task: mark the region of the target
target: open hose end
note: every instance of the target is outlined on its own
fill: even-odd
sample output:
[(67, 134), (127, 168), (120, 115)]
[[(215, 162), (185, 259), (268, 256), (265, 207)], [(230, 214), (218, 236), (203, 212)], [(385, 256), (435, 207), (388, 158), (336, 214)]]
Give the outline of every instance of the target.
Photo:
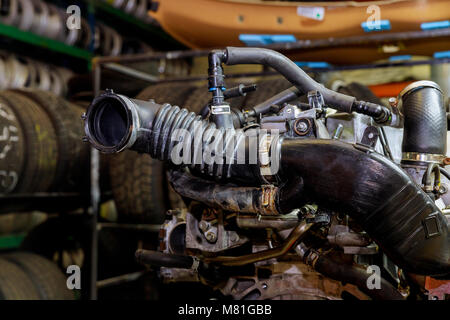
[(121, 96), (111, 92), (107, 92), (94, 99), (87, 111), (85, 121), (85, 130), (86, 136), (91, 144), (97, 149), (105, 153), (114, 153), (122, 151), (128, 143), (132, 135), (133, 121), (132, 110), (125, 99)]
[(162, 106), (150, 101), (143, 101), (128, 98), (122, 95), (116, 94), (111, 91), (108, 91), (95, 98), (87, 111), (85, 118), (85, 132), (87, 140), (97, 149), (104, 153), (117, 153), (129, 148), (134, 149), (140, 145), (141, 140), (146, 131), (150, 130), (155, 115)]

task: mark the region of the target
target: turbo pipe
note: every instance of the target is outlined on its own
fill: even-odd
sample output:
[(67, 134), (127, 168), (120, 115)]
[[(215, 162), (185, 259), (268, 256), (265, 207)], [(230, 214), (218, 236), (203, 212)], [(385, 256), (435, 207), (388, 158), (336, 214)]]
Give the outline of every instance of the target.
[(334, 140), (306, 140), (284, 139), (281, 148), (281, 169), (285, 174), (285, 180), (292, 176), (300, 176), (302, 180), (302, 196), (306, 199), (282, 203), (284, 212), (300, 207), (304, 202), (311, 203), (340, 212), (345, 212), (356, 221), (395, 263), (406, 271), (433, 276), (450, 277), (450, 234), (446, 219), (430, 197), (416, 185), (404, 171), (394, 163), (380, 154), (366, 150), (360, 150), (350, 144)]

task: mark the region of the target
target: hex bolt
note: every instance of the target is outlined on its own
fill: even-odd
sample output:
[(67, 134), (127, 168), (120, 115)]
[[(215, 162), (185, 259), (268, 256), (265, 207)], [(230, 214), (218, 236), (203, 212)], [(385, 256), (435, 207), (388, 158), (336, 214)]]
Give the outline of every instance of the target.
[(203, 221), (200, 221), (199, 225), (199, 229), (204, 232), (205, 232), (209, 229), (209, 225), (206, 221), (202, 220)]
[(388, 99), (389, 105), (392, 107), (396, 107), (398, 103), (397, 98), (393, 97), (392, 97)]
[(215, 242), (217, 239), (217, 237), (215, 233), (210, 231), (211, 232), (207, 232), (206, 237), (207, 241), (211, 243)]
[(304, 122), (298, 122), (297, 126), (297, 130), (301, 132), (306, 132), (308, 129), (308, 125)]
[(334, 135), (333, 135), (332, 139), (340, 139), (341, 135), (342, 135), (343, 131), (344, 128), (342, 124), (339, 124), (335, 131)]

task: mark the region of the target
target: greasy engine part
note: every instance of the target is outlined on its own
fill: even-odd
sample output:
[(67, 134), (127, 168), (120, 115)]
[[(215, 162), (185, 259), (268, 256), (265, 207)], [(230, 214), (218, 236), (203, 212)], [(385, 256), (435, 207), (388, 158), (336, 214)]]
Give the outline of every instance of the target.
[(196, 261), (193, 257), (185, 255), (180, 255), (164, 253), (156, 251), (140, 249), (136, 251), (136, 258), (138, 262), (145, 264), (160, 266), (177, 268), (190, 269), (195, 265)]
[(398, 290), (394, 286), (384, 279), (380, 277), (380, 288), (374, 290), (367, 287), (367, 270), (354, 266), (338, 263), (326, 256), (326, 255), (315, 252), (310, 252), (306, 258), (304, 259), (312, 261), (307, 261), (316, 271), (332, 279), (355, 285), (374, 300), (381, 300), (385, 299), (392, 300), (403, 300), (404, 298)]
[(248, 264), (254, 263), (260, 261), (267, 260), (280, 257), (284, 255), (300, 241), (305, 236), (307, 231), (311, 228), (313, 224), (303, 221), (294, 228), (286, 239), (284, 243), (279, 247), (258, 252), (249, 254), (248, 255), (232, 257), (233, 256), (221, 256), (210, 258), (205, 258), (204, 260), (206, 263), (219, 264), (226, 266), (242, 266)]
[(446, 154), (447, 144), (447, 118), (442, 91), (436, 83), (429, 81), (418, 81), (407, 86), (400, 94), (400, 107), (404, 116), (404, 132), (402, 148), (403, 154), (403, 162), (430, 162), (441, 163)]
[[(223, 152), (231, 139), (237, 138), (244, 130), (232, 130), (222, 146), (218, 148), (219, 156), (209, 163), (202, 156), (197, 164), (175, 160), (172, 151), (179, 145), (187, 146), (194, 156), (200, 155), (205, 145), (211, 142), (213, 134), (210, 129), (217, 129), (222, 135), (229, 123), (229, 113), (224, 105), (218, 105), (225, 114), (217, 113), (213, 123), (178, 107), (134, 100), (108, 92), (95, 100), (88, 110), (85, 126), (88, 138), (95, 147), (104, 152), (116, 152), (127, 148), (148, 153), (155, 158), (172, 161), (176, 165), (189, 164), (193, 175), (205, 175), (226, 181), (238, 180), (252, 186), (266, 184), (269, 177), (274, 184), (290, 189), (289, 197), (279, 197), (278, 210), (284, 214), (311, 202), (334, 211), (346, 213), (358, 223), (380, 247), (384, 253), (400, 267), (409, 272), (444, 277), (450, 276), (450, 235), (446, 219), (430, 197), (397, 165), (368, 146), (357, 143), (353, 145), (336, 140), (307, 137), (285, 138), (267, 134), (253, 126), (252, 133), (265, 136), (257, 151), (257, 163), (229, 163), (217, 160), (225, 157)], [(265, 49), (229, 48), (225, 51), (215, 51), (210, 56), (214, 68), (209, 69), (217, 84), (222, 84), (221, 61), (228, 64), (245, 63), (262, 63), (273, 67), (287, 78), (301, 91), (312, 91), (321, 93), (325, 104), (346, 112), (356, 111), (373, 117), (375, 121), (395, 125), (398, 121), (390, 109), (375, 104), (359, 103), (355, 98), (331, 92), (316, 83), (284, 56)], [(254, 256), (220, 257), (214, 263), (254, 263)], [(270, 155), (280, 160), (280, 170), (262, 174), (265, 165), (264, 158)], [(220, 104), (223, 100), (222, 87), (213, 89), (213, 99)], [(180, 138), (175, 129), (187, 129), (188, 134)], [(263, 259), (272, 258), (271, 249), (264, 253)], [(232, 159), (237, 158), (237, 149), (233, 149)], [(410, 115), (405, 113), (405, 122)], [(249, 145), (244, 143), (244, 151)], [(202, 199), (205, 203), (210, 199)]]
[(226, 296), (230, 296), (236, 300), (330, 300), (353, 299), (366, 300), (370, 299), (355, 286), (350, 284), (343, 284), (338, 281), (327, 278), (300, 262), (281, 262), (272, 266), (272, 275), (267, 278), (260, 278), (256, 276), (250, 277), (230, 277), (225, 284), (220, 290)]
[(169, 176), (169, 180), (176, 192), (185, 197), (202, 202), (212, 207), (220, 208), (227, 211), (259, 214), (264, 215), (278, 215), (275, 197), (278, 191), (276, 187), (269, 185), (264, 185), (260, 187), (242, 187), (227, 185), (222, 185), (181, 172), (177, 170), (170, 170)]

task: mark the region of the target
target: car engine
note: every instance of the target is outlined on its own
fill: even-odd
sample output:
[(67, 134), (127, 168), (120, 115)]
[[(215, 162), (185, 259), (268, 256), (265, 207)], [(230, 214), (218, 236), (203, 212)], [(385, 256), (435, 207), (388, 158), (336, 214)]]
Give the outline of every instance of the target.
[[(114, 153), (130, 149), (167, 162), (169, 180), (175, 191), (183, 197), (189, 209), (170, 210), (161, 228), (159, 251), (139, 250), (135, 254), (142, 263), (160, 267), (159, 273), (164, 282), (200, 282), (233, 299), (426, 299), (425, 279), (431, 277), (437, 281), (450, 279), (450, 234), (449, 229), (450, 173), (446, 171), (447, 119), (443, 95), (438, 85), (430, 81), (420, 81), (410, 84), (387, 106), (358, 100), (354, 97), (328, 89), (315, 81), (284, 55), (268, 49), (229, 47), (223, 50), (213, 50), (209, 56), (208, 83), (211, 99), (199, 115), (172, 105), (132, 99), (108, 90), (95, 99), (84, 116), (87, 140), (101, 152)], [(254, 89), (243, 86), (226, 89), (224, 65), (261, 64), (272, 68), (292, 83), (292, 87), (258, 105), (232, 109), (226, 100)]]

